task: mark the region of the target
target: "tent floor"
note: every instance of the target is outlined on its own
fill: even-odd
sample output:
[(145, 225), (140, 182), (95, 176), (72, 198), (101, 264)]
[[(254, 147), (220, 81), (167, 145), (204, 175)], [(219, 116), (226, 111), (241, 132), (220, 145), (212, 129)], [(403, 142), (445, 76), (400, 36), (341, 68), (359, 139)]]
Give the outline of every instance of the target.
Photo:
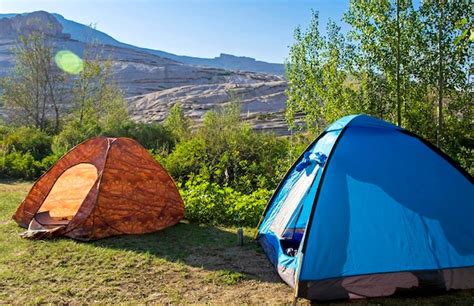
[(24, 238), (31, 239), (35, 239), (50, 238), (59, 233), (66, 228), (70, 221), (70, 218), (63, 220), (59, 220), (56, 218), (51, 217), (48, 211), (44, 211), (36, 214), (31, 221), (29, 225), (28, 230), (20, 235)]
[(45, 227), (53, 226), (54, 227), (60, 226), (64, 226), (69, 224), (71, 218), (65, 219), (67, 220), (62, 219), (60, 220), (56, 218), (51, 217), (48, 210), (44, 212), (42, 212), (35, 214), (34, 218), (38, 223)]

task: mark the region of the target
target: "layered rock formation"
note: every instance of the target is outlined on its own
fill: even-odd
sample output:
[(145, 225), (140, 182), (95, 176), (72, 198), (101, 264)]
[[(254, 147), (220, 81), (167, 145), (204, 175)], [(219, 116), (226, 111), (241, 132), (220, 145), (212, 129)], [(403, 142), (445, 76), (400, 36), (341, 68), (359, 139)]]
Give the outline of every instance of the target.
[(199, 124), (207, 111), (213, 109), (218, 105), (224, 105), (234, 101), (240, 102), (242, 117), (250, 122), (255, 129), (274, 132), (278, 134), (287, 134), (287, 127), (283, 116), (286, 98), (284, 91), (287, 85), (285, 81), (274, 81), (247, 83), (231, 83), (192, 85), (173, 88), (130, 98), (129, 110), (132, 118), (138, 121), (143, 121), (147, 122), (156, 121), (161, 121), (165, 119), (170, 108), (176, 103), (180, 103), (187, 117), (193, 119), (195, 123)]
[[(87, 47), (92, 54), (100, 54), (104, 58), (111, 59), (116, 82), (123, 90), (130, 103), (130, 114), (135, 121), (163, 121), (171, 107), (177, 102), (182, 102), (187, 115), (199, 123), (206, 111), (236, 99), (241, 101), (242, 116), (251, 122), (257, 130), (271, 130), (281, 134), (288, 132), (282, 115), (285, 105), (285, 95), (286, 81), (280, 76), (269, 74), (229, 70), (191, 65), (145, 52), (135, 47), (128, 47), (109, 44), (96, 44)], [(44, 32), (58, 50), (69, 50), (82, 57), (86, 46), (84, 42), (73, 39), (67, 34), (63, 33), (63, 27), (51, 14), (44, 12), (33, 13), (0, 19), (0, 76), (8, 74), (14, 63), (12, 49), (17, 43), (18, 36), (37, 31)], [(234, 61), (233, 55), (221, 55), (224, 61)]]
[(19, 14), (11, 18), (0, 18), (0, 38), (16, 38), (21, 35), (26, 36), (30, 35), (32, 32), (37, 31), (41, 32), (47, 36), (50, 36), (58, 38), (70, 38), (70, 34), (63, 33), (63, 27), (52, 14), (42, 11), (38, 11), (23, 15)]

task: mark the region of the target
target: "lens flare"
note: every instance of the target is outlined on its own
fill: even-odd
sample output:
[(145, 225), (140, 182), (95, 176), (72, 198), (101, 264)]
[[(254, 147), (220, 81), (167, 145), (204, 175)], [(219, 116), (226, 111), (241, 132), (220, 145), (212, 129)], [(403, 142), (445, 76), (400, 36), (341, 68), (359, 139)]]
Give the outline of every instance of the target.
[(78, 56), (72, 52), (68, 50), (60, 50), (55, 56), (55, 61), (58, 67), (62, 70), (70, 74), (79, 74), (83, 69), (83, 60)]

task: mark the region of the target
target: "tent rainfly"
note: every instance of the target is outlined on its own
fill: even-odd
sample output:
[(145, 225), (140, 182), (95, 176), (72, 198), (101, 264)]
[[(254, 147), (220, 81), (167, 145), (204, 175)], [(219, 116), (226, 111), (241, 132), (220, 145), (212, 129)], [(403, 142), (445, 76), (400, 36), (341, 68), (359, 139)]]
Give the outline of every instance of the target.
[(26, 197), (17, 210), (13, 218), (20, 226), (28, 227), (28, 231), (22, 235), (27, 238), (44, 238), (64, 236), (80, 240), (93, 240), (114, 235), (147, 233), (159, 230), (176, 224), (184, 216), (184, 205), (174, 182), (168, 174), (141, 145), (132, 139), (97, 137), (85, 141), (68, 152), (50, 169), (37, 180)]
[(285, 176), (268, 204), (258, 228), (257, 239), (282, 279), (295, 289), (295, 296), (319, 300), (389, 296), (400, 290), (431, 289), (445, 290), (474, 288), (474, 193), (473, 178), (452, 160), (428, 142), (405, 130), (386, 122), (364, 115), (355, 115), (342, 118), (331, 125), (310, 145)]

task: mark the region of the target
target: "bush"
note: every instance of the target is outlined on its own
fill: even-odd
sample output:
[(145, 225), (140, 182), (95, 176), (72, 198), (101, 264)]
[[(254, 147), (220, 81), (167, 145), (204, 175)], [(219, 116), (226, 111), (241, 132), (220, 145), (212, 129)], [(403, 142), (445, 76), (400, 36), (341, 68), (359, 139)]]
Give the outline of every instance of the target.
[(57, 160), (59, 156), (53, 155), (48, 156), (41, 160), (35, 160), (31, 153), (11, 152), (13, 153), (5, 154), (0, 158), (0, 172), (1, 176), (5, 177), (31, 180), (36, 179), (40, 176), (52, 166)]
[(14, 153), (7, 154), (1, 158), (1, 172), (3, 176), (15, 178), (23, 178), (27, 179), (35, 177), (37, 173), (37, 165), (33, 157), (30, 153), (23, 154), (19, 152), (12, 152)]
[(50, 136), (43, 132), (38, 129), (31, 127), (20, 127), (14, 129), (8, 134), (6, 134), (3, 144), (4, 145), (4, 149), (7, 153), (16, 152), (26, 153), (30, 153), (35, 160), (39, 160), (51, 154), (51, 146), (52, 140)]
[(234, 105), (219, 111), (211, 111), (206, 114), (203, 126), (196, 131), (189, 137), (178, 142), (173, 152), (166, 157), (161, 159), (165, 167), (178, 182), (184, 182), (192, 176), (199, 175), (209, 178), (210, 182), (216, 183), (220, 186), (227, 186), (245, 194), (249, 194), (259, 188), (274, 189), (291, 162), (289, 154), (290, 143), (287, 139), (264, 133), (258, 133), (252, 130), (249, 125), (242, 123), (239, 116), (240, 112)]
[(180, 191), (185, 203), (185, 217), (190, 221), (204, 224), (219, 225), (227, 225), (248, 226), (253, 227), (257, 225), (272, 192), (266, 189), (261, 188), (256, 190), (249, 195), (245, 195), (228, 186), (221, 186), (216, 183), (212, 183), (207, 179), (200, 176), (196, 176), (189, 180), (184, 186), (180, 186)]
[(100, 135), (100, 127), (92, 123), (90, 124), (80, 124), (77, 120), (72, 120), (66, 125), (60, 133), (53, 138), (52, 147), (52, 151), (57, 155), (62, 155), (75, 146), (89, 138)]
[(169, 152), (173, 149), (175, 142), (173, 134), (167, 129), (160, 124), (156, 123), (141, 123), (127, 120), (114, 129), (102, 133), (103, 135), (111, 137), (128, 137), (134, 139), (146, 148), (153, 151), (160, 151)]

